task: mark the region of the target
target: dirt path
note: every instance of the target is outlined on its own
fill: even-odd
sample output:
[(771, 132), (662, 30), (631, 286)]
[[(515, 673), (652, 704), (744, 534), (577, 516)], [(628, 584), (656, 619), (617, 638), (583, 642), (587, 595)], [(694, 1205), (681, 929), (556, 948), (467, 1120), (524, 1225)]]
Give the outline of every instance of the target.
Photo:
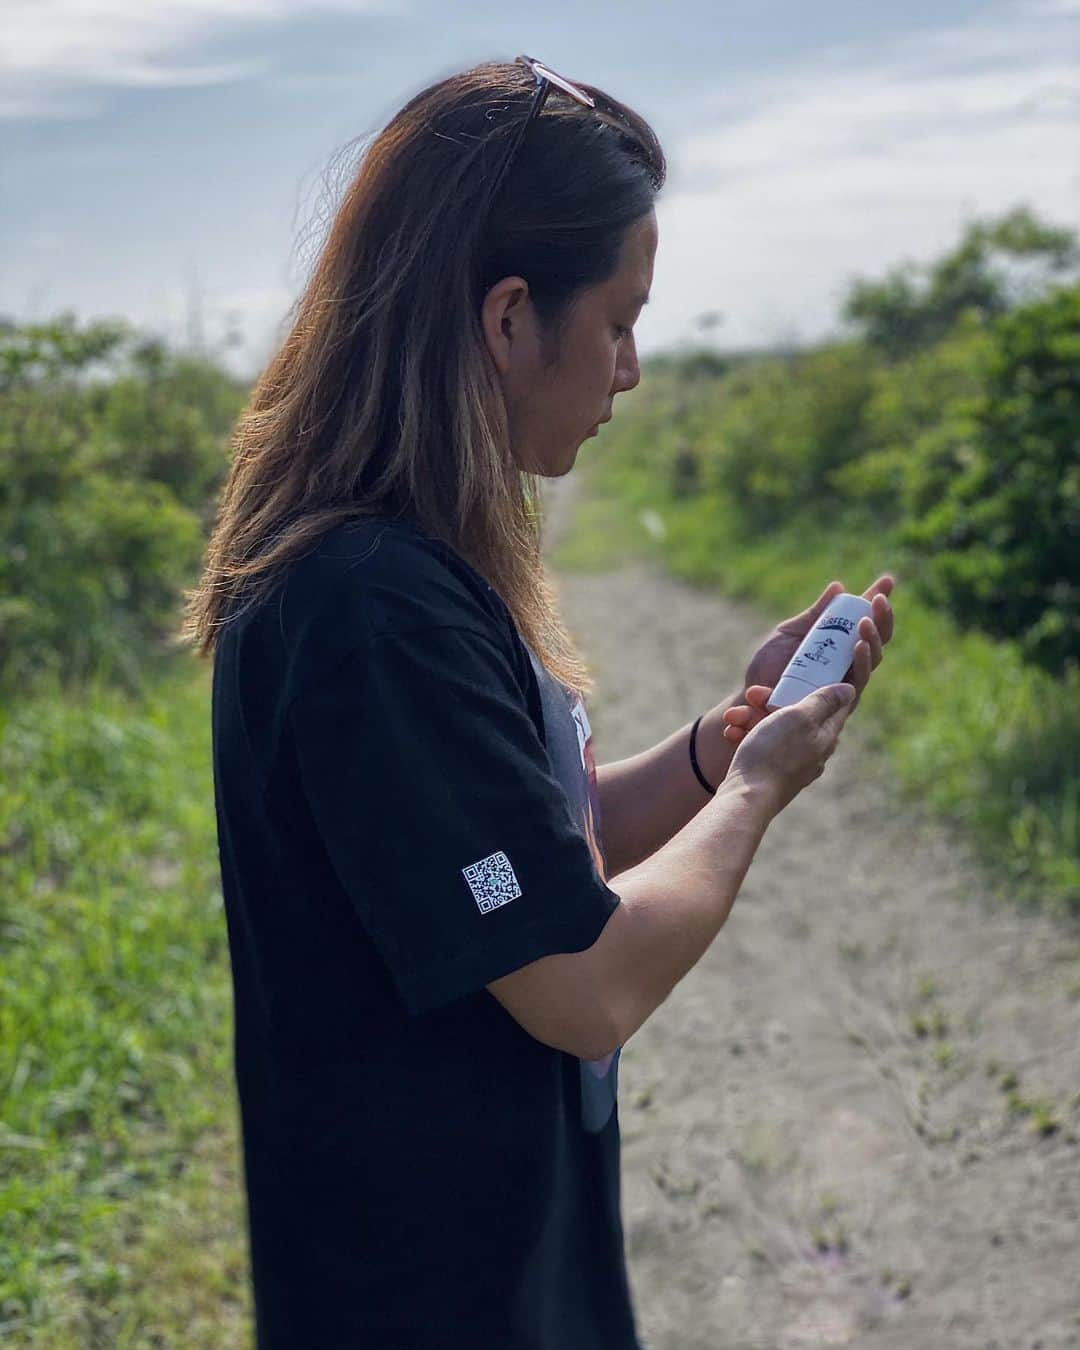
[[(772, 824), (718, 941), (623, 1051), (620, 1086), (627, 1247), (640, 1328), (647, 1350), (776, 1350), (852, 1345), (872, 1350), (1053, 1350), (1080, 1342), (1080, 941), (1050, 920), (989, 903), (965, 849), (913, 808), (902, 808), (859, 736), (859, 709), (827, 771)], [(589, 703), (598, 763), (622, 758), (656, 742), (728, 693), (768, 623), (751, 609), (669, 578), (650, 563), (598, 576), (553, 572), (567, 622), (593, 665), (598, 688)], [(575, 475), (548, 482), (545, 542), (549, 553), (572, 522)]]

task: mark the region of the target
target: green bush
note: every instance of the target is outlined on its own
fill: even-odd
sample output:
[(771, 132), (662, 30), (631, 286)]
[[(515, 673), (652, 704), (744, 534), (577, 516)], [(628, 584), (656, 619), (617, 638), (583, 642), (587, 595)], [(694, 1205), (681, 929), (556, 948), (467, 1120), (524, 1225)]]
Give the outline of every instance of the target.
[(885, 362), (864, 344), (830, 345), (794, 358), (767, 357), (732, 373), (701, 397), (673, 395), (681, 431), (690, 432), (708, 409), (709, 421), (682, 446), (666, 477), (677, 497), (713, 486), (736, 505), (741, 521), (752, 530), (792, 528), (841, 515), (850, 530), (891, 533), (897, 562), (929, 603), (949, 614), (958, 627), (1016, 639), (1025, 657), (1054, 674), (1080, 658), (1080, 591), (1075, 560), (1080, 554), (1080, 288), (1073, 285), (989, 321), (969, 309), (935, 347), (915, 350), (902, 361)]
[(860, 343), (841, 343), (786, 358), (766, 358), (733, 374), (727, 384), (721, 414), (713, 430), (717, 483), (737, 502), (746, 521), (758, 528), (775, 527), (808, 501), (829, 502), (833, 472), (866, 452), (867, 445), (863, 414), (874, 387), (874, 361)]
[(948, 611), (960, 627), (977, 627), (994, 636), (1017, 638), (1026, 656), (1053, 673), (1080, 661), (1080, 577), (1076, 574), (1080, 547), (1080, 288), (1061, 289), (996, 321), (986, 358), (981, 392), (950, 407), (940, 426), (925, 436), (918, 477), (909, 490), (910, 517), (901, 530), (900, 540), (923, 559), (918, 581), (928, 599)]
[(130, 684), (174, 624), (182, 590), (193, 582), (227, 462), (227, 435), (244, 397), (240, 386), (211, 362), (170, 354), (158, 340), (141, 338), (123, 324), (99, 322), (80, 327), (70, 315), (42, 325), (0, 325), (0, 691), (22, 688), (47, 674), (75, 681), (101, 671)]
[(1080, 260), (1080, 249), (1073, 231), (1041, 222), (1027, 207), (1019, 206), (995, 220), (973, 221), (953, 250), (926, 266), (904, 261), (879, 280), (861, 279), (852, 284), (841, 313), (870, 346), (893, 360), (940, 343), (965, 314), (989, 320), (1034, 297), (1052, 285), (1070, 281)]
[(834, 471), (828, 481), (847, 506), (868, 515), (878, 527), (892, 527), (923, 510), (922, 498), (938, 496), (965, 461), (968, 418), (957, 412), (982, 390), (986, 357), (994, 339), (990, 328), (974, 315), (968, 315), (934, 348), (918, 351), (900, 363), (876, 365), (873, 391), (864, 409), (865, 454)]

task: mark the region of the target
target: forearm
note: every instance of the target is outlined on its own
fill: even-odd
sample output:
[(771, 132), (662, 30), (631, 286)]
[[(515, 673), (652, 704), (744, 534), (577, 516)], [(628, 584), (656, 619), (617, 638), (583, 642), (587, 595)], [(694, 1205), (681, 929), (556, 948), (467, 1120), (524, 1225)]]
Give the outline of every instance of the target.
[[(692, 722), (688, 722), (660, 743), (632, 757), (597, 767), (597, 780), (603, 843), (610, 879), (645, 860), (675, 836), (712, 799), (693, 772), (689, 756), (689, 736)], [(719, 735), (702, 735), (707, 720), (721, 719), (725, 710), (742, 700), (737, 692), (708, 712), (698, 732), (698, 759), (705, 777), (716, 787), (724, 780), (736, 748)]]
[(777, 807), (762, 793), (734, 780), (726, 783), (676, 836), (641, 864), (621, 874), (616, 888), (621, 900), (591, 953), (599, 963), (598, 974), (615, 1044), (624, 1044), (703, 955), (726, 921), (753, 858)]

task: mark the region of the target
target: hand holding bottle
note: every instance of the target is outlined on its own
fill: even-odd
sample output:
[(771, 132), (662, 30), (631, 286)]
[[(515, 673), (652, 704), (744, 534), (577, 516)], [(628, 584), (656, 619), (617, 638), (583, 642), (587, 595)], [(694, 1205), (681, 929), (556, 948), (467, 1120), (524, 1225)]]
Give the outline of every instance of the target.
[[(726, 782), (743, 784), (770, 799), (774, 813), (778, 813), (805, 787), (823, 774), (826, 762), (834, 752), (842, 729), (855, 704), (857, 691), (851, 684), (837, 683), (815, 690), (796, 704), (761, 715), (757, 724), (746, 732), (733, 758)], [(761, 688), (765, 699), (771, 691)]]
[[(766, 704), (794, 659), (815, 635), (816, 627), (843, 592), (842, 582), (832, 582), (809, 609), (776, 627), (753, 658), (748, 669), (742, 702), (724, 713), (724, 737), (735, 745), (771, 711)], [(888, 597), (894, 585), (893, 577), (885, 574), (864, 592), (862, 600), (870, 604), (870, 613), (858, 620), (854, 629), (855, 643), (850, 665), (846, 672), (822, 671), (817, 680), (842, 678), (854, 685), (858, 701), (871, 675), (883, 658), (883, 649), (893, 635), (894, 617)], [(788, 698), (778, 697), (778, 702), (790, 701), (790, 692), (803, 693), (802, 687), (784, 683)], [(816, 658), (830, 655), (829, 651), (814, 643), (810, 655)], [(804, 670), (792, 673), (806, 676), (808, 672)]]

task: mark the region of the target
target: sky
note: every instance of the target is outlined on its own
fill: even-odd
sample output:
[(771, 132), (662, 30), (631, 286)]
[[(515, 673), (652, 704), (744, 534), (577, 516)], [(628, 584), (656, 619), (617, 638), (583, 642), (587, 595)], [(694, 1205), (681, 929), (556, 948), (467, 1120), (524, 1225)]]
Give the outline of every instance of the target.
[(174, 343), (217, 351), (239, 375), (256, 374), (283, 335), (286, 313), (303, 286), (335, 196), (343, 151), (370, 140), (421, 87), (478, 62), (529, 53), (568, 78), (592, 82), (637, 109), (657, 130), (670, 170), (656, 205), (659, 234), (651, 301), (636, 326), (639, 355), (706, 340), (721, 348), (812, 342), (838, 331), (840, 304), (855, 277), (879, 276), (898, 262), (928, 262), (955, 244), (966, 224), (1025, 203), (1050, 224), (1080, 226), (1080, 0), (907, 0), (901, 5), (848, 0), (671, 0), (663, 5), (632, 0), (548, 0), (543, 4), (459, 0), (3, 0), (0, 39), (0, 314), (25, 322), (72, 310), (83, 319), (119, 316)]

